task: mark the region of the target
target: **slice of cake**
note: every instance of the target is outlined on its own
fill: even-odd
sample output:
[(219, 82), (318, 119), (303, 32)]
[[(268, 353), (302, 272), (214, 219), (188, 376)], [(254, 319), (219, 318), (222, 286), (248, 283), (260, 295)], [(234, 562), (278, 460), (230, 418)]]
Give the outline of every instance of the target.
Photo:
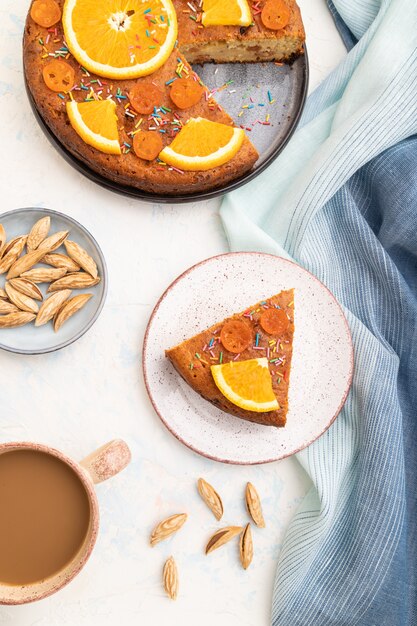
[[(181, 0), (175, 0), (180, 37), (180, 49), (190, 63), (204, 63), (212, 61), (219, 63), (275, 61), (280, 62), (291, 62), (304, 53), (305, 33), (299, 8), (294, 0), (260, 0), (251, 4), (253, 22), (250, 26), (201, 26), (203, 3), (197, 1), (188, 3)], [(278, 4), (285, 12), (281, 24), (268, 21), (267, 10), (270, 3), (277, 9)], [(268, 24), (275, 27), (270, 29), (265, 25), (264, 21)], [(274, 28), (282, 25), (282, 28)]]
[[(201, 396), (225, 412), (250, 421), (266, 425), (285, 426), (288, 407), (288, 396), (294, 329), (294, 290), (287, 290), (276, 295), (226, 319), (178, 345), (166, 351), (166, 355), (184, 380)], [(278, 409), (262, 412), (242, 409), (222, 394), (215, 383), (211, 369), (211, 365), (262, 358), (267, 358), (274, 394), (278, 403)]]

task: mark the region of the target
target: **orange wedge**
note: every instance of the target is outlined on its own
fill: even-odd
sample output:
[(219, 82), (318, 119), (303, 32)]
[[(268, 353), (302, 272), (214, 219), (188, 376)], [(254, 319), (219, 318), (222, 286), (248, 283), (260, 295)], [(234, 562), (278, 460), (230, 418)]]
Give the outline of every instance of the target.
[(159, 156), (164, 162), (183, 170), (193, 171), (208, 170), (224, 164), (233, 158), (241, 147), (245, 136), (243, 130), (202, 118), (191, 118), (177, 135), (171, 144), (163, 149)]
[(202, 23), (204, 26), (227, 25), (232, 25), (249, 26), (252, 22), (252, 15), (247, 0), (203, 0), (203, 6)]
[(150, 74), (154, 72), (165, 63), (173, 49), (177, 38), (177, 23), (176, 14), (171, 0), (65, 0), (62, 21), (68, 48), (80, 64), (88, 70), (102, 76), (114, 79), (130, 79)]
[(102, 100), (102, 101), (80, 102), (72, 101), (66, 103), (67, 113), (72, 126), (77, 133), (87, 144), (92, 146), (102, 152), (109, 154), (121, 154), (117, 124), (116, 105), (114, 101), (110, 100)]
[(269, 370), (267, 358), (261, 358), (241, 361), (233, 361), (223, 364), (210, 366), (215, 384), (221, 392), (230, 402), (243, 409), (259, 413), (271, 411), (279, 409), (279, 405), (274, 394), (272, 387), (272, 380)]

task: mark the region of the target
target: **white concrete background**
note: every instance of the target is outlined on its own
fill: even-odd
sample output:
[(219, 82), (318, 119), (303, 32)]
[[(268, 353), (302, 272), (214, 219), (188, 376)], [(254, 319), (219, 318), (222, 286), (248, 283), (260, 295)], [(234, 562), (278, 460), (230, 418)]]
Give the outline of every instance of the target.
[[(21, 40), (29, 0), (1, 0), (0, 43), (1, 212), (24, 206), (43, 206), (63, 211), (83, 223), (101, 243), (109, 267), (109, 294), (103, 313), (93, 329), (80, 341), (58, 353), (37, 357), (24, 357), (0, 353), (0, 440), (34, 440), (56, 446), (78, 460), (109, 439), (122, 436), (130, 445), (134, 461), (124, 473), (97, 489), (101, 508), (101, 531), (94, 553), (84, 570), (68, 587), (49, 599), (23, 607), (0, 607), (0, 624), (10, 626), (138, 626), (192, 625), (207, 626), (268, 626), (270, 619), (271, 595), (276, 564), (285, 530), (309, 483), (294, 458), (266, 466), (248, 468), (222, 465), (197, 456), (175, 440), (158, 420), (147, 398), (141, 375), (141, 348), (146, 322), (159, 295), (182, 270), (205, 258), (228, 250), (218, 215), (219, 201), (172, 206), (144, 204), (106, 192), (74, 171), (50, 145), (34, 119), (25, 94), (22, 71)], [(263, 500), (267, 529), (254, 531), (255, 555), (251, 568), (244, 573), (238, 562), (236, 547), (231, 545), (205, 558), (202, 547), (217, 524), (196, 493), (195, 482), (202, 475), (220, 490), (225, 504), (224, 524), (241, 524), (247, 520), (242, 498), (245, 484), (249, 479), (258, 487)], [(317, 85), (346, 54), (323, 0), (302, 0), (301, 4), (308, 38), (312, 89)], [(182, 511), (189, 512), (189, 520), (178, 536), (152, 549), (147, 545), (150, 530), (163, 516)], [(165, 557), (174, 554), (180, 571), (180, 597), (175, 604), (166, 599), (161, 588), (161, 571)]]

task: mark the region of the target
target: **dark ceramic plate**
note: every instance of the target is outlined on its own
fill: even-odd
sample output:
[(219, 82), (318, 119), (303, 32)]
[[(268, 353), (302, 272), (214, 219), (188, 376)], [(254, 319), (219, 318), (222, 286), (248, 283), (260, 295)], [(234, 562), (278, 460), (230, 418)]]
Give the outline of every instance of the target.
[[(297, 59), (291, 66), (285, 65), (279, 66), (272, 63), (232, 64), (195, 66), (194, 68), (205, 83), (212, 90), (219, 89), (215, 95), (216, 100), (227, 110), (237, 124), (249, 129), (247, 134), (261, 155), (251, 171), (221, 187), (208, 191), (178, 195), (162, 195), (147, 193), (138, 189), (111, 181), (97, 173), (70, 153), (54, 134), (41, 117), (28, 89), (28, 95), (35, 116), (46, 135), (55, 147), (67, 161), (88, 178), (109, 190), (146, 201), (165, 203), (180, 203), (213, 198), (240, 187), (260, 174), (281, 152), (293, 134), (301, 115), (307, 94), (309, 71), (307, 51), (304, 56)], [(268, 120), (269, 125), (259, 123)]]

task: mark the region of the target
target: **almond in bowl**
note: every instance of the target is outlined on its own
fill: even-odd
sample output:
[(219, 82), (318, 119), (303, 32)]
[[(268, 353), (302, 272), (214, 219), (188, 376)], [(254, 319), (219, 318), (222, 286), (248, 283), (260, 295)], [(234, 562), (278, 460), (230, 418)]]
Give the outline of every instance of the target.
[(29, 354), (48, 352), (61, 348), (76, 340), (89, 329), (97, 318), (104, 304), (106, 294), (107, 272), (103, 255), (98, 245), (86, 229), (71, 218), (60, 213), (46, 209), (19, 209), (0, 216), (0, 347), (12, 351)]

